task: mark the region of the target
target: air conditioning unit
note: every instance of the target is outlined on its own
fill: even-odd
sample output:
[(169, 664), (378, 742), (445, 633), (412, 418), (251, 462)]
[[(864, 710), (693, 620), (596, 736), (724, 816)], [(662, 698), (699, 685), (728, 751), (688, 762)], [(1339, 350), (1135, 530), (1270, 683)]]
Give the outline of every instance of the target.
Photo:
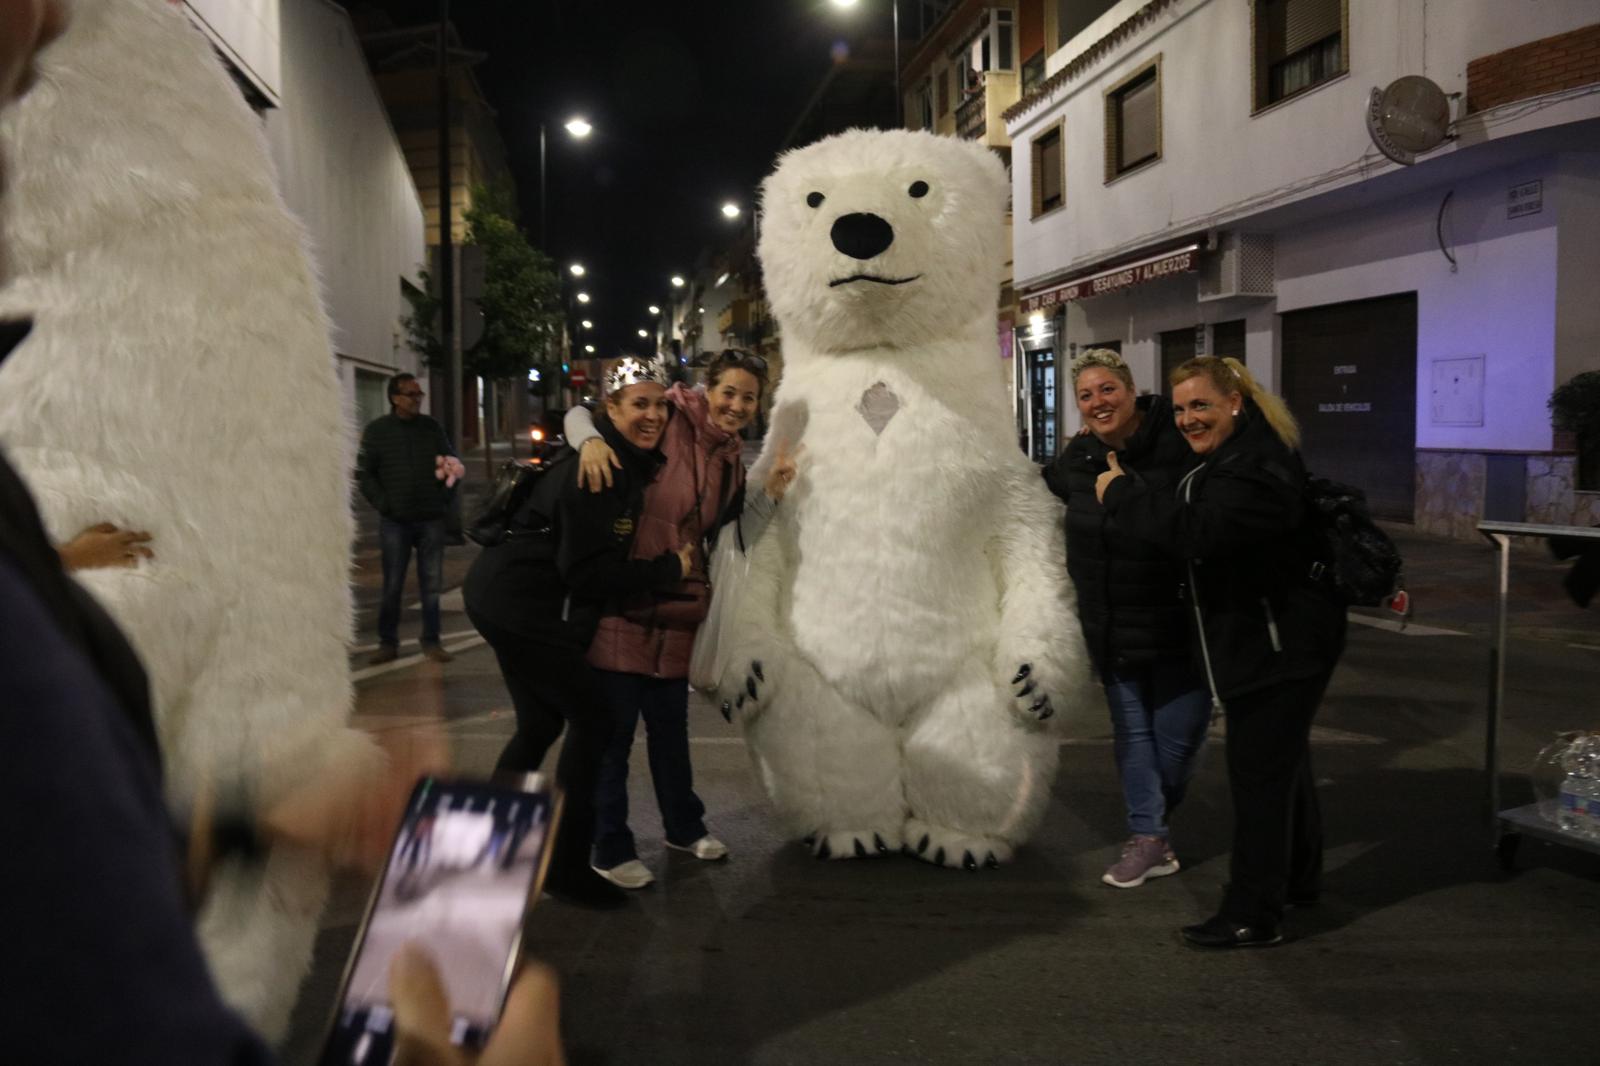
[(1201, 257), (1198, 279), (1198, 300), (1202, 302), (1236, 298), (1264, 299), (1275, 297), (1275, 277), (1272, 235), (1254, 234), (1227, 231), (1218, 234), (1215, 247)]

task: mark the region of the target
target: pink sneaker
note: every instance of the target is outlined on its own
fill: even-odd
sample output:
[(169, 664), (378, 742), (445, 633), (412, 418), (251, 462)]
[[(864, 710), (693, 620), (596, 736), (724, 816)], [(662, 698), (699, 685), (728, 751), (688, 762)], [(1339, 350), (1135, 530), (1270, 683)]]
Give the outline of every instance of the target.
[(1135, 835), (1124, 844), (1119, 860), (1102, 875), (1102, 882), (1117, 888), (1133, 888), (1141, 885), (1149, 878), (1165, 876), (1178, 872), (1180, 865), (1165, 839), (1159, 837)]

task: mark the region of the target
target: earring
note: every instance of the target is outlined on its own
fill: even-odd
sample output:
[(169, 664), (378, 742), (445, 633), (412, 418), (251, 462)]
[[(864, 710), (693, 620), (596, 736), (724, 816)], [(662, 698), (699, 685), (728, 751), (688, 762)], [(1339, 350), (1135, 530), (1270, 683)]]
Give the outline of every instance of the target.
[(1237, 408), (1231, 412), (1233, 417), (1237, 417), (1240, 412)]

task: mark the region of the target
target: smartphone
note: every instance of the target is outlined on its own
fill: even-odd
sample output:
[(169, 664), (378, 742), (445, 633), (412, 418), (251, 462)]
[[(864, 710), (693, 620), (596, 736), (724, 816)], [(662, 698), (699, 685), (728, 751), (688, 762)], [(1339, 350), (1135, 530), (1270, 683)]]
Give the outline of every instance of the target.
[(402, 943), (420, 943), (438, 967), (452, 1008), (452, 1041), (462, 1047), (480, 1048), (497, 1022), (511, 978), (520, 960), (524, 921), (543, 880), (560, 811), (560, 796), (541, 774), (529, 774), (503, 784), (423, 777), (413, 792), (382, 873), (374, 889), (344, 975), (320, 1066), (383, 1066), (393, 1057), (395, 1035), (388, 989), (390, 960)]

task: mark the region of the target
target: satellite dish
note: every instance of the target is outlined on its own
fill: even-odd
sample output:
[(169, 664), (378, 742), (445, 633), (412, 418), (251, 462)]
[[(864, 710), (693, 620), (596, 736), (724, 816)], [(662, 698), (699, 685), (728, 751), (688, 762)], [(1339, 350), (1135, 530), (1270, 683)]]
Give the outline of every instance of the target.
[(1449, 102), (1441, 88), (1427, 77), (1408, 75), (1396, 79), (1385, 89), (1372, 88), (1366, 115), (1367, 129), (1374, 144), (1386, 157), (1400, 164), (1409, 165), (1415, 162), (1417, 155), (1430, 151), (1445, 140), (1450, 125)]

